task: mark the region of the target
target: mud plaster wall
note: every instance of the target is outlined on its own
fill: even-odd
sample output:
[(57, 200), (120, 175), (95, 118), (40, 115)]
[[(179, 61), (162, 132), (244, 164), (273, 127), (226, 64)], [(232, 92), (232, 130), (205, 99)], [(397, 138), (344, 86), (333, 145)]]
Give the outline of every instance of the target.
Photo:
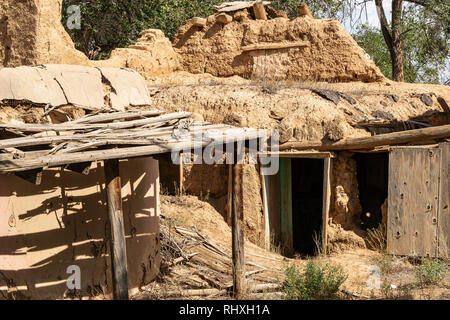
[(81, 52), (76, 50), (73, 42), (61, 23), (62, 15), (62, 0), (1, 0), (0, 7), (0, 66), (11, 67), (26, 65), (49, 64), (68, 64), (104, 67), (131, 68), (138, 72), (144, 77), (163, 75), (174, 71), (179, 68), (178, 58), (170, 42), (160, 30), (144, 30), (141, 37), (133, 48), (120, 48), (113, 51), (110, 59), (101, 61), (91, 61)]
[[(0, 294), (0, 299), (11, 298), (54, 299), (63, 297), (66, 291), (67, 267), (75, 264), (81, 268), (81, 291), (76, 295), (89, 296), (104, 294), (110, 298), (112, 290), (109, 232), (103, 169), (101, 164), (94, 166), (88, 176), (56, 169), (44, 170), (41, 186), (35, 186), (13, 175), (0, 175), (0, 182)], [(159, 248), (159, 189), (158, 162), (150, 158), (144, 158), (120, 162), (125, 230), (127, 239), (128, 274), (130, 293), (135, 292), (139, 286), (152, 280), (158, 274), (160, 261)]]
[[(366, 54), (336, 20), (299, 18), (291, 20), (282, 17), (269, 20), (253, 20), (243, 11), (234, 13), (234, 21), (225, 25), (216, 22), (214, 16), (208, 16), (207, 25), (202, 29), (193, 25), (192, 20), (178, 30), (174, 38), (174, 46), (179, 54), (184, 70), (193, 73), (209, 73), (215, 76), (226, 77), (237, 75), (247, 78), (258, 79), (282, 80), (286, 79), (317, 80), (333, 82), (338, 81), (342, 82), (355, 81), (373, 82), (382, 81), (384, 77), (376, 65), (368, 59)], [(292, 45), (301, 41), (304, 45), (284, 49), (243, 51), (241, 47), (258, 44), (288, 44)]]
[(332, 174), (331, 185), (332, 195), (330, 213), (330, 217), (333, 223), (338, 224), (347, 229), (353, 229), (357, 224), (359, 227), (359, 217), (362, 211), (359, 198), (356, 161), (351, 158), (352, 154), (345, 152), (338, 152), (336, 158), (332, 159)]

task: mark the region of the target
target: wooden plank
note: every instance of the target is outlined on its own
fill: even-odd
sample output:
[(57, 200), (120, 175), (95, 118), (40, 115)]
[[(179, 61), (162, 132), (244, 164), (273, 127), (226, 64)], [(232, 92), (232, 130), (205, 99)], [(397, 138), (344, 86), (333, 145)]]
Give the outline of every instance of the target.
[(122, 207), (121, 184), (119, 169), (119, 160), (108, 160), (110, 161), (105, 161), (104, 166), (106, 185), (108, 209), (108, 213), (111, 230), (111, 256), (113, 287), (114, 300), (128, 300), (128, 278), (127, 263), (126, 244), (123, 213)]
[(329, 214), (331, 201), (331, 158), (324, 158), (324, 166), (323, 189), (323, 194), (322, 229), (322, 253), (327, 255), (327, 247), (328, 241), (327, 234)]
[[(233, 173), (232, 177), (233, 181), (232, 220), (232, 247), (233, 281), (233, 294), (236, 299), (242, 299), (245, 292), (245, 269), (244, 246), (244, 217), (242, 192), (243, 174), (243, 165), (234, 163), (233, 165)], [(235, 146), (235, 156), (237, 153)]]
[(440, 195), (439, 199), (438, 222), (438, 256), (442, 258), (450, 258), (450, 143), (440, 143), (441, 155), (440, 178)]
[(332, 144), (324, 145), (321, 141), (313, 142), (288, 142), (280, 146), (279, 150), (293, 149), (300, 150), (314, 149), (317, 150), (337, 150), (360, 149), (367, 149), (379, 146), (400, 144), (407, 143), (416, 143), (419, 141), (445, 138), (450, 136), (450, 125), (444, 125), (442, 126), (438, 126), (427, 128), (404, 131), (377, 135), (369, 137), (359, 138), (350, 138), (342, 140)]
[(281, 221), (281, 236), (282, 246), (286, 255), (293, 254), (294, 249), (293, 246), (293, 229), (292, 206), (292, 180), (291, 163), (291, 159), (283, 158), (285, 159), (280, 159), (280, 175), (279, 179), (280, 185), (280, 199)]
[[(256, 1), (236, 1), (232, 2), (226, 2), (214, 7), (214, 9), (218, 12), (231, 12), (240, 10), (253, 7), (254, 2)], [(263, 5), (268, 5), (272, 2), (268, 1), (263, 1)]]
[(395, 148), (390, 152), (389, 176), (388, 218), (387, 237), (387, 251), (391, 254), (421, 256), (434, 256), (438, 255), (437, 231), (439, 188), (439, 176), (441, 157), (441, 149), (429, 148), (418, 149)]
[(242, 52), (261, 50), (271, 50), (286, 49), (300, 47), (308, 47), (310, 43), (303, 41), (297, 41), (293, 42), (289, 42), (269, 43), (258, 43), (241, 47)]

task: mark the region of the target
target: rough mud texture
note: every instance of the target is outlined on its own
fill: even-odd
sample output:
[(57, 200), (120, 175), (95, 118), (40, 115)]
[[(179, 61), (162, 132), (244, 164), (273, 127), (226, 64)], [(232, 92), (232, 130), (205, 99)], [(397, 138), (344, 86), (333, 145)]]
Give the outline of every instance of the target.
[(359, 236), (352, 231), (346, 230), (339, 224), (331, 223), (328, 228), (328, 245), (327, 247), (328, 253), (336, 253), (338, 254), (346, 251), (350, 251), (359, 248), (365, 249), (366, 247), (365, 243), (362, 237)]
[(339, 224), (346, 228), (351, 228), (357, 224), (362, 210), (358, 196), (359, 194), (356, 167), (356, 161), (351, 158), (351, 154), (342, 153), (338, 153), (336, 158), (333, 159), (332, 178), (332, 198), (330, 212), (330, 217), (333, 223)]
[(113, 51), (110, 59), (102, 61), (91, 61), (81, 52), (75, 49), (73, 42), (61, 23), (62, 0), (25, 0), (21, 1), (9, 0), (3, 0), (0, 4), (0, 66), (12, 67), (24, 65), (51, 64), (70, 64), (105, 67), (128, 68), (138, 71), (142, 76), (147, 77), (165, 74), (175, 71), (179, 68), (178, 58), (169, 41), (160, 30), (144, 30), (141, 37), (136, 44), (127, 48), (117, 49)]
[[(282, 80), (286, 79), (319, 80), (333, 82), (363, 81), (368, 82), (383, 81), (384, 77), (374, 63), (368, 59), (364, 51), (359, 47), (354, 39), (346, 32), (338, 21), (328, 19), (324, 20), (304, 18), (298, 18), (294, 20), (279, 17), (265, 21), (251, 19), (247, 10), (234, 13), (234, 21), (225, 25), (216, 21), (215, 16), (209, 16), (205, 28), (195, 27), (192, 20), (179, 29), (174, 38), (174, 46), (179, 54), (184, 70), (194, 73), (209, 73), (216, 76), (225, 77), (237, 75), (247, 78), (271, 79)], [(265, 44), (288, 46), (293, 47), (280, 49), (243, 51), (243, 47), (254, 45), (267, 45)]]
[(23, 65), (30, 65), (52, 63), (79, 64), (84, 65), (88, 63), (87, 57), (82, 53), (76, 50), (72, 41), (67, 33), (61, 24), (62, 0), (25, 0), (21, 1), (9, 0), (2, 0), (0, 4), (0, 65), (9, 67)]
[[(448, 121), (449, 115), (444, 115), (444, 110), (438, 101), (437, 96), (450, 102), (450, 88), (443, 86), (389, 83), (385, 84), (345, 83), (334, 84), (317, 82), (289, 82), (277, 84), (251, 81), (236, 77), (231, 78), (228, 84), (224, 78), (216, 78), (209, 75), (191, 75), (181, 72), (158, 78), (152, 78), (147, 81), (154, 107), (169, 111), (177, 111), (184, 110), (199, 113), (206, 121), (258, 128), (279, 129), (281, 136), (281, 142), (291, 141), (322, 141), (326, 143), (349, 137), (363, 137), (371, 135), (370, 131), (356, 126), (355, 123), (362, 121), (380, 120), (389, 121), (404, 121), (425, 115), (434, 115), (442, 122)], [(354, 105), (343, 98), (336, 104), (314, 93), (311, 89), (324, 89), (338, 91), (346, 94), (355, 100)], [(433, 106), (426, 106), (417, 95), (419, 93), (432, 93)], [(386, 95), (394, 93), (400, 97), (397, 103)], [(393, 131), (396, 129), (382, 128), (383, 132)]]
[(138, 39), (136, 44), (132, 45), (128, 48), (121, 48), (113, 50), (109, 59), (104, 61), (91, 61), (91, 64), (99, 66), (124, 67), (132, 69), (137, 71), (145, 78), (167, 74), (175, 71), (179, 69), (180, 65), (177, 54), (175, 52), (169, 39), (165, 37), (164, 33), (160, 30), (154, 29), (151, 29), (142, 31), (142, 37)]
[(260, 175), (258, 173), (258, 166), (247, 164), (249, 165), (244, 165), (243, 187), (243, 201), (245, 225), (245, 231), (249, 240), (253, 243), (260, 246), (264, 246), (264, 218), (262, 206), (261, 187)]

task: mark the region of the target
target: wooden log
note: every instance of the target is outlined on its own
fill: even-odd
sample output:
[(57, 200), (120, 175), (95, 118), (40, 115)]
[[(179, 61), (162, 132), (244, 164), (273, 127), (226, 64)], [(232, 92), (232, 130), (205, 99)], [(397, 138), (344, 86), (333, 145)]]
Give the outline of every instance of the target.
[(333, 150), (368, 149), (380, 146), (390, 145), (419, 142), (425, 140), (439, 139), (443, 138), (450, 137), (450, 125), (445, 125), (441, 126), (438, 126), (427, 128), (404, 131), (377, 135), (369, 137), (359, 138), (351, 138), (342, 140), (335, 143), (326, 145), (319, 141), (315, 142), (288, 142), (280, 146), (280, 150), (292, 149), (301, 150), (311, 149), (322, 150)]
[(180, 119), (187, 118), (193, 114), (189, 112), (175, 112), (177, 113), (166, 114), (161, 116), (129, 121), (107, 123), (85, 124), (76, 123), (48, 124), (0, 124), (0, 128), (19, 130), (23, 132), (30, 132), (53, 131), (57, 132), (66, 131), (85, 131), (99, 129), (125, 129), (163, 122), (176, 119)]
[(233, 17), (225, 13), (221, 13), (216, 16), (216, 21), (223, 24), (227, 24), (232, 22), (233, 18)]
[(311, 14), (309, 9), (306, 3), (302, 2), (301, 4), (300, 2), (299, 9), (298, 7), (299, 11), (300, 17), (308, 17), (313, 18), (312, 14)]
[(121, 184), (119, 169), (119, 160), (109, 160), (104, 162), (108, 208), (108, 212), (111, 230), (111, 256), (113, 287), (114, 300), (128, 300), (128, 278), (127, 263), (126, 244), (123, 213), (122, 207)]
[(240, 49), (244, 52), (248, 51), (263, 50), (270, 50), (285, 49), (299, 47), (306, 47), (310, 44), (304, 41), (295, 41), (297, 42), (266, 43), (260, 43), (244, 46)]
[(233, 186), (233, 180), (232, 176), (233, 172), (233, 168), (232, 165), (228, 165), (228, 184), (227, 203), (227, 223), (230, 227), (232, 224), (232, 204)]
[(232, 203), (232, 253), (233, 287), (233, 294), (236, 299), (240, 299), (243, 297), (245, 290), (245, 269), (244, 246), (244, 216), (242, 198), (242, 191), (243, 165), (236, 163), (238, 157), (237, 153), (238, 149), (236, 146), (234, 149), (234, 159), (232, 179), (233, 186)]
[(256, 19), (259, 20), (267, 20), (267, 16), (263, 2), (261, 0), (257, 0), (253, 5), (254, 14)]
[(120, 112), (106, 113), (95, 115), (88, 115), (78, 119), (66, 123), (66, 124), (87, 123), (98, 123), (119, 120), (123, 120), (153, 116), (160, 116), (163, 112), (159, 110), (148, 110), (150, 111), (128, 112)]
[(205, 25), (206, 27), (207, 20), (206, 18), (196, 17), (192, 19), (193, 26), (203, 28)]

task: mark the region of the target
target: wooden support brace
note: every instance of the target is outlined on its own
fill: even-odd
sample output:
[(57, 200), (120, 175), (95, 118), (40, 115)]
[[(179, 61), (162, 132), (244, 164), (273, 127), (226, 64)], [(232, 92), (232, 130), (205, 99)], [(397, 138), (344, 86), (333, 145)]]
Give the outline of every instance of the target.
[(114, 300), (128, 300), (128, 280), (127, 263), (126, 244), (123, 213), (122, 207), (121, 184), (119, 169), (119, 160), (115, 159), (105, 161), (104, 166), (106, 183), (108, 206), (108, 212), (111, 228), (111, 253), (112, 267), (113, 289)]
[(237, 147), (235, 147), (235, 160), (232, 166), (232, 182), (233, 186), (232, 203), (232, 247), (233, 281), (233, 294), (236, 299), (242, 299), (245, 291), (245, 269), (244, 246), (244, 216), (242, 198), (242, 192), (243, 164), (236, 164), (237, 152)]

